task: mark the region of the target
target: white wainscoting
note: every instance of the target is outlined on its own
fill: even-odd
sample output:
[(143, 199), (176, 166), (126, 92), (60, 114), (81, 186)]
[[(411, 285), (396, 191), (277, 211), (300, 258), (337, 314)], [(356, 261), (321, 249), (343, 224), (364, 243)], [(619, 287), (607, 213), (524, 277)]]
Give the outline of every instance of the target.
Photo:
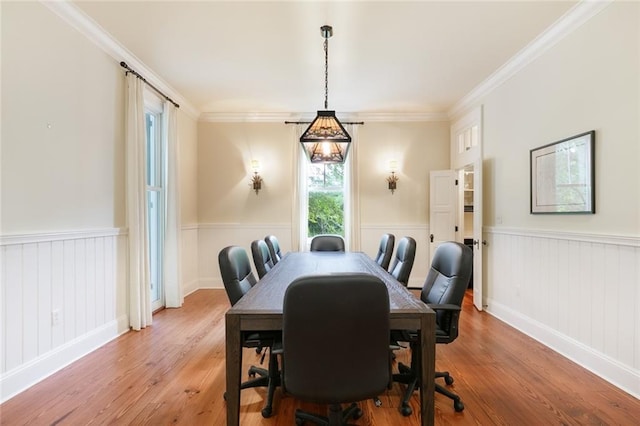
[(4, 401), (128, 330), (124, 274), (126, 238), (119, 229), (4, 236), (0, 237), (1, 286), (2, 296), (0, 304), (2, 355), (0, 383), (0, 399)]
[(183, 294), (185, 296), (199, 289), (198, 247), (198, 224), (194, 225), (182, 226), (181, 231), (181, 278)]
[(640, 399), (640, 238), (495, 228), (484, 230), (488, 245), (485, 251), (485, 288), (489, 313), (497, 317)]

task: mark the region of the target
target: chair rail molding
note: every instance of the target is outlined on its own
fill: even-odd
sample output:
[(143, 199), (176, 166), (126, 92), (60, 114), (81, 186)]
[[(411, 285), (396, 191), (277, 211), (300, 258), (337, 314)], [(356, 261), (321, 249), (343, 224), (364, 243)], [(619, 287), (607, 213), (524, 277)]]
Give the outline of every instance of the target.
[(102, 228), (98, 229), (71, 230), (63, 231), (37, 232), (17, 234), (0, 235), (0, 246), (5, 246), (17, 244), (24, 244), (46, 242), (83, 239), (88, 238), (96, 238), (126, 235), (128, 234), (128, 230), (124, 228)]
[(541, 238), (588, 242), (609, 244), (636, 247), (640, 247), (640, 237), (610, 234), (597, 234), (548, 230), (540, 230), (525, 228), (484, 227), (482, 231), (498, 235), (524, 236)]

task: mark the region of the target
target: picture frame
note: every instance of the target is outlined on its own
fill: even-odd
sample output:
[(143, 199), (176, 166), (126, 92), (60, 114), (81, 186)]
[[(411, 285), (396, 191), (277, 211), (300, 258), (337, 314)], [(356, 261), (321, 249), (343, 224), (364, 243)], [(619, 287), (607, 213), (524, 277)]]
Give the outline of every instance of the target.
[(595, 129), (530, 150), (530, 214), (595, 214)]

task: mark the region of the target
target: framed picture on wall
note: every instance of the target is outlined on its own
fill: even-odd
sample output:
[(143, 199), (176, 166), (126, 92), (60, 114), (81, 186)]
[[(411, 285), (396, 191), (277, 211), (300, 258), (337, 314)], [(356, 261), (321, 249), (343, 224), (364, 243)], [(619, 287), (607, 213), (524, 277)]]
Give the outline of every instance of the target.
[(580, 134), (530, 150), (530, 214), (595, 214), (595, 172), (594, 168), (595, 130)]

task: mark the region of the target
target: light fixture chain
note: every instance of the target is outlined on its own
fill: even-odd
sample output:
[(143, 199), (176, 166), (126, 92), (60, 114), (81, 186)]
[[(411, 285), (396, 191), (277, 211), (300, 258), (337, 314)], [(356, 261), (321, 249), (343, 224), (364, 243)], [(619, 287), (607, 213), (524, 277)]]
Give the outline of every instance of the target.
[(328, 38), (325, 38), (324, 44), (325, 58), (325, 96), (324, 109), (327, 110), (328, 108)]

